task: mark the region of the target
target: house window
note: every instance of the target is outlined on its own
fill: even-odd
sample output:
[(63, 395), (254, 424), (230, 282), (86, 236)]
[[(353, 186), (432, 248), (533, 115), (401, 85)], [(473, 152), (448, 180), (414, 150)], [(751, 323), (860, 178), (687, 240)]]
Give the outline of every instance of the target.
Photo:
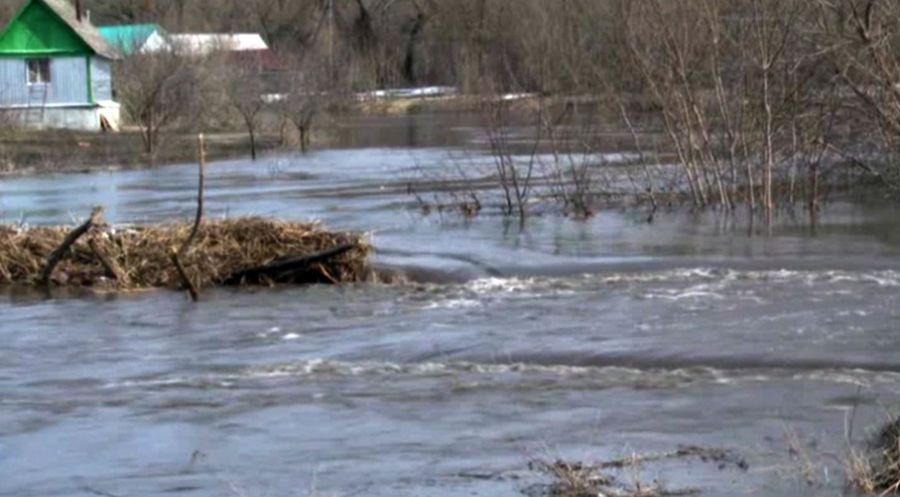
[(27, 67), (28, 84), (32, 85), (43, 84), (48, 84), (51, 82), (50, 59), (30, 59), (26, 61)]

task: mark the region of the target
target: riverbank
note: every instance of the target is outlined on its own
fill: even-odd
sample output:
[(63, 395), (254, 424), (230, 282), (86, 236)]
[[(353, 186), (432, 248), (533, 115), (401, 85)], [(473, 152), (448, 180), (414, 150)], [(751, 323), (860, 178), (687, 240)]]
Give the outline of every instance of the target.
[[(59, 130), (0, 129), (0, 177), (21, 176), (58, 172), (73, 173), (140, 169), (163, 165), (194, 162), (196, 158), (196, 132), (173, 129), (162, 132), (159, 147), (153, 159), (146, 153), (141, 134), (136, 128), (131, 127), (117, 133), (99, 133)], [(400, 138), (393, 146), (419, 146), (416, 136), (419, 132), (397, 133), (397, 120), (428, 114), (439, 116), (468, 116), (456, 119), (469, 125), (483, 126), (479, 112), (485, 98), (471, 95), (398, 95), (376, 92), (346, 104), (333, 114), (319, 114), (312, 129), (311, 148), (315, 150), (382, 144)], [(298, 152), (296, 132), (291, 125), (281, 126), (277, 115), (266, 110), (256, 133), (256, 145), (259, 155)], [(214, 161), (250, 157), (250, 138), (245, 128), (205, 132), (209, 159)], [(531, 105), (533, 98), (528, 95), (512, 95), (504, 97), (518, 105)], [(435, 138), (437, 129), (424, 139), (430, 144), (447, 145)], [(391, 129), (392, 137), (383, 136), (386, 128)], [(420, 125), (411, 122), (410, 128), (420, 129)], [(445, 128), (442, 133), (451, 135)]]
[[(0, 137), (0, 176), (16, 176), (60, 172), (74, 173), (107, 170), (127, 170), (174, 163), (191, 162), (196, 161), (196, 136), (191, 133), (172, 132), (163, 135), (161, 145), (153, 161), (145, 151), (140, 133), (136, 131), (125, 131), (118, 133), (95, 133), (61, 130), (5, 130)], [(250, 146), (247, 134), (238, 132), (216, 132), (207, 134), (208, 159), (218, 160), (249, 155)], [(273, 150), (279, 146), (279, 137), (273, 134), (263, 134), (256, 138), (260, 150)]]

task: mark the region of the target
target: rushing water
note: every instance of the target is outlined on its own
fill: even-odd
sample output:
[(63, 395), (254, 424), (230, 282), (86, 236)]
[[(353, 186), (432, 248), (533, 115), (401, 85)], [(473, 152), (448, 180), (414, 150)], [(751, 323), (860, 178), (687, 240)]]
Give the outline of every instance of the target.
[[(676, 488), (699, 487), (707, 495), (840, 495), (843, 482), (832, 461), (844, 451), (844, 420), (856, 407), (857, 437), (900, 398), (900, 225), (892, 207), (832, 203), (815, 230), (784, 215), (770, 236), (749, 236), (744, 222), (712, 213), (663, 212), (651, 226), (640, 211), (605, 211), (584, 223), (550, 215), (535, 217), (524, 228), (495, 217), (420, 216), (405, 190), (426, 171), (440, 171), (459, 150), (447, 148), (477, 138), (475, 130), (457, 126), (454, 139), (433, 130), (442, 122), (421, 119), (388, 121), (410, 141), (397, 148), (374, 147), (323, 151), (303, 157), (271, 157), (259, 162), (231, 161), (209, 167), (209, 216), (259, 215), (322, 220), (332, 228), (371, 231), (379, 266), (408, 274), (408, 284), (206, 292), (199, 306), (170, 291), (118, 296), (73, 295), (57, 299), (6, 290), (0, 297), (0, 496), (278, 496), (517, 495), (543, 480), (528, 469), (528, 460), (561, 458), (591, 461), (693, 445), (732, 449), (749, 464), (749, 470), (684, 461), (645, 466), (640, 477)], [(102, 203), (111, 222), (132, 223), (187, 218), (193, 213), (195, 167), (173, 166), (154, 170), (8, 179), (0, 182), (0, 211), (6, 221), (36, 224), (70, 222)], [(817, 469), (812, 487), (791, 473), (785, 431), (794, 431), (832, 470)]]

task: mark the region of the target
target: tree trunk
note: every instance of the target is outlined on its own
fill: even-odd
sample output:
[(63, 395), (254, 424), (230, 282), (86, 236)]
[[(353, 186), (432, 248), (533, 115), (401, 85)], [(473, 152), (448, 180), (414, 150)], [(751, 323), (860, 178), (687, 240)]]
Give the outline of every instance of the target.
[(299, 140), (300, 150), (304, 153), (308, 152), (309, 144), (308, 132), (306, 126), (298, 126)]

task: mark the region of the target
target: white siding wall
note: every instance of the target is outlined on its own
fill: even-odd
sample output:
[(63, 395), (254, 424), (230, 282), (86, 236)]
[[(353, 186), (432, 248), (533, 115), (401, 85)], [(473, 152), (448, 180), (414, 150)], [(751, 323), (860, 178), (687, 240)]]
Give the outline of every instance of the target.
[(109, 60), (96, 57), (91, 57), (92, 68), (93, 96), (95, 102), (106, 101), (112, 101), (112, 84), (111, 65)]
[[(87, 58), (83, 57), (70, 57), (52, 58), (51, 63), (51, 82), (46, 92), (46, 105), (84, 105), (88, 104), (87, 79)], [(44, 92), (43, 87), (27, 85), (26, 61), (20, 58), (0, 58), (0, 106), (22, 106), (33, 105), (40, 106), (44, 101)]]
[(87, 57), (64, 57), (51, 59), (51, 85), (47, 103), (52, 104), (88, 104), (87, 79)]
[(24, 60), (16, 58), (0, 58), (0, 103), (4, 106), (24, 105), (27, 104), (27, 81), (26, 66)]

